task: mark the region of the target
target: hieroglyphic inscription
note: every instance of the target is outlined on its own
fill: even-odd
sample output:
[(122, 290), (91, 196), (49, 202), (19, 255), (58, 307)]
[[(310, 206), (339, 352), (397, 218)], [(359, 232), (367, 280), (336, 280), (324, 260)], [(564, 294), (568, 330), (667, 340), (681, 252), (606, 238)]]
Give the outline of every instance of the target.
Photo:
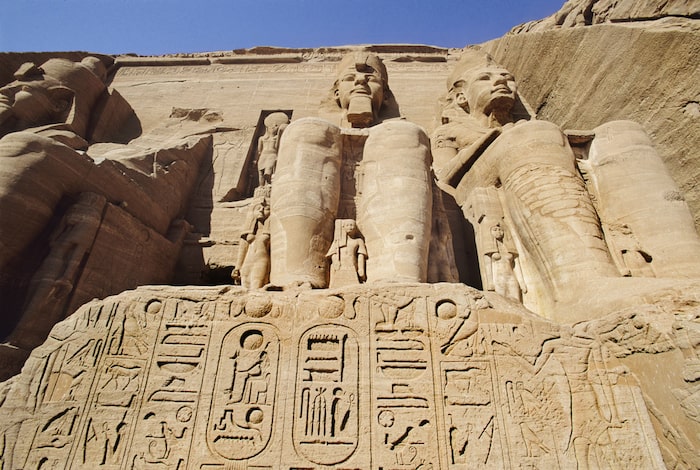
[[(34, 373), (32, 379), (28, 384), (26, 405), (44, 417), (34, 430), (26, 422), (21, 422), (24, 417), (20, 414), (19, 421), (7, 420), (3, 423), (3, 463), (10, 468), (38, 468), (42, 466), (64, 468), (72, 450), (80, 444), (79, 438), (81, 419), (85, 409), (85, 400), (98, 373), (97, 365), (104, 348), (104, 329), (109, 323), (112, 314), (116, 312), (118, 304), (90, 307), (84, 316), (73, 325), (54, 329), (41, 353), (29, 360), (27, 364)], [(13, 455), (7, 450), (30, 442), (27, 453)]]
[[(661, 460), (640, 390), (620, 363), (609, 350), (624, 332), (610, 330), (607, 326), (566, 328), (529, 316), (498, 311), (478, 292), (460, 294), (437, 287), (419, 296), (402, 286), (337, 294), (305, 292), (183, 298), (139, 296), (120, 304), (115, 301), (96, 302), (54, 330), (48, 342), (29, 359), (26, 377), (16, 383), (1, 405), (7, 412), (0, 427), (1, 461), (8, 468), (251, 469), (332, 467), (341, 470), (362, 469), (582, 468), (659, 468)], [(292, 318), (300, 324), (290, 329)]]
[(324, 325), (309, 329), (300, 337), (294, 408), (293, 442), (298, 454), (312, 462), (327, 465), (337, 464), (344, 461), (353, 454), (358, 444), (359, 420), (358, 378), (359, 374), (359, 352), (356, 334), (348, 328), (340, 325)]
[(192, 441), (192, 429), (205, 370), (205, 363), (210, 331), (211, 308), (204, 308), (195, 302), (167, 300), (163, 306), (163, 317), (155, 347), (142, 407), (140, 413), (141, 418), (136, 427), (129, 462), (134, 469), (162, 466), (175, 469), (184, 468), (187, 463), (187, 454)]
[(433, 386), (425, 386), (432, 381), (430, 350), (427, 332), (425, 299), (417, 299), (401, 293), (374, 296), (370, 300), (371, 320), (371, 369), (375, 371), (372, 390), (372, 429), (375, 437), (372, 441), (373, 462), (382, 470), (429, 468), (439, 465), (438, 446), (434, 445), (436, 429), (436, 419)]
[(474, 298), (456, 294), (446, 298), (429, 299), (429, 323), (434, 340), (433, 359), (437, 364), (435, 382), (440, 388), (438, 404), (441, 420), (440, 433), (448, 448), (441, 455), (443, 468), (459, 469), (484, 468), (502, 468), (506, 467), (503, 456), (497, 410), (498, 398), (494, 390), (494, 363), (484, 354), (488, 346), (478, 319), (478, 310), (490, 306), (483, 297)]

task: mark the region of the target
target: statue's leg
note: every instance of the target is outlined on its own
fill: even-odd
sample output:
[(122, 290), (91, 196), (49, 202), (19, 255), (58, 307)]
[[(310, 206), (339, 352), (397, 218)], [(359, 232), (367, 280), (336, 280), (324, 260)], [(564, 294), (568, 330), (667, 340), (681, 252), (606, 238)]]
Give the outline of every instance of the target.
[(93, 166), (92, 161), (87, 157), (79, 154), (72, 149), (53, 140), (30, 133), (19, 132), (5, 136), (0, 142), (0, 270), (4, 271), (8, 262), (21, 254), (34, 239), (39, 235), (51, 218), (57, 205), (64, 195), (76, 191)]
[(361, 170), (363, 174), (357, 211), (358, 226), (365, 239), (368, 252), (367, 267), (367, 281), (385, 281), (426, 282), (427, 276), (428, 252), (432, 221), (432, 199), (429, 140), (424, 131), (417, 125), (404, 121), (390, 121), (371, 129), (365, 145)]
[(328, 280), (326, 254), (333, 240), (334, 222), (339, 202), (341, 150), (340, 145), (340, 128), (318, 118), (304, 118), (290, 124), (285, 131), (280, 146), (275, 177), (271, 192), (270, 230), (271, 234), (271, 266), (270, 283), (282, 286), (298, 283), (309, 283), (315, 287), (326, 287)]
[(575, 158), (566, 138), (556, 125), (543, 121), (530, 121), (508, 130), (493, 143), (481, 158), (495, 165), (502, 184), (504, 206), (513, 226), (513, 231), (528, 254), (529, 259), (545, 279), (553, 284), (561, 294), (567, 295), (570, 286), (583, 279), (601, 277), (617, 277), (619, 274), (610, 257), (602, 232), (599, 219), (583, 181), (575, 165)]
[(639, 124), (629, 121), (613, 121), (595, 129), (595, 136), (589, 152), (590, 177), (592, 189), (599, 202), (599, 210), (604, 223), (627, 226), (643, 250), (651, 256), (650, 265), (657, 277), (700, 277), (700, 239), (695, 229), (693, 218), (679, 190), (645, 132)]

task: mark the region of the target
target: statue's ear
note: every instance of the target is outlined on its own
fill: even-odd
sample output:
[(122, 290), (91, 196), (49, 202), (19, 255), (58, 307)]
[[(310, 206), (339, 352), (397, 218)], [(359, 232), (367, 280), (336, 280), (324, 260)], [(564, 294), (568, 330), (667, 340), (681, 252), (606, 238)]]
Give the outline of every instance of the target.
[(463, 92), (460, 91), (456, 93), (455, 99), (456, 103), (462, 107), (468, 104), (468, 100)]
[(48, 97), (52, 105), (54, 112), (58, 115), (64, 117), (68, 116), (68, 115), (74, 106), (75, 98), (75, 93), (69, 88), (62, 86), (56, 86), (48, 89), (47, 91)]

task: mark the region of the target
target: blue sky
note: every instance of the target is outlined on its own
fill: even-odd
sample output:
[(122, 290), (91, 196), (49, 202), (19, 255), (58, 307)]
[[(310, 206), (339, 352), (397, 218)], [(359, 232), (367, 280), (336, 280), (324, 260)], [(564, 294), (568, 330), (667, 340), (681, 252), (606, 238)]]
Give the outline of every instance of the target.
[(548, 16), (558, 10), (564, 0), (307, 0), (4, 0), (0, 17), (0, 51), (60, 51), (79, 50), (110, 54), (133, 53), (144, 55), (227, 50), (257, 46), (312, 47), (358, 44), (414, 43), (448, 47), (461, 47), (499, 37), (514, 26), (523, 22)]

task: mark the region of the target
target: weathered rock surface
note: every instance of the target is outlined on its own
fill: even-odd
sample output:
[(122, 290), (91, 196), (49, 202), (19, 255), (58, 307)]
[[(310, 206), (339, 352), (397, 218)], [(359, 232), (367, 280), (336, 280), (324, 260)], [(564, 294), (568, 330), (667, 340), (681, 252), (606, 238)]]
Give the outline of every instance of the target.
[(650, 20), (656, 20), (664, 18), (695, 19), (700, 18), (700, 2), (696, 0), (675, 0), (662, 2), (651, 0), (567, 0), (559, 11), (547, 18), (530, 22), (514, 27), (511, 31), (512, 33), (535, 32), (559, 27), (563, 28), (615, 22), (630, 22)]
[(238, 462), (251, 468), (404, 468), (500, 468), (512, 466), (616, 468), (624, 462), (639, 468), (663, 468), (662, 453), (669, 468), (697, 467), (697, 419), (696, 376), (698, 300), (671, 314), (663, 311), (672, 298), (570, 327), (557, 326), (500, 297), (455, 284), (408, 284), (323, 291), (251, 292), (241, 288), (147, 287), (88, 304), (53, 330), (47, 343), (33, 352), (21, 374), (5, 385), (2, 405), (4, 461), (10, 468), (53, 465), (59, 468), (124, 467), (218, 468)]

